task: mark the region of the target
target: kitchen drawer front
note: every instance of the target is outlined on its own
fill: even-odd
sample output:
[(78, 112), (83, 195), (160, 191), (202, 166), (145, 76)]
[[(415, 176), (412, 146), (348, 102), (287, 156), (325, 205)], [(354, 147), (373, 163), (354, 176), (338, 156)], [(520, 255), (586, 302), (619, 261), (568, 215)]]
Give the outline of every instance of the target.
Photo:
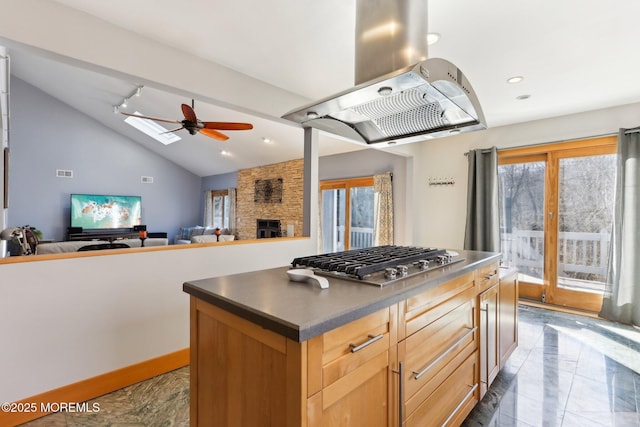
[(485, 290), (498, 283), (499, 275), (499, 266), (498, 262), (496, 262), (480, 268), (476, 272), (476, 280), (478, 287), (478, 291), (482, 292)]
[(450, 312), (457, 307), (477, 296), (476, 288), (473, 286), (469, 288), (451, 298), (411, 319), (405, 321), (405, 326), (406, 336), (409, 337), (423, 328)]
[[(404, 316), (405, 336), (409, 336), (446, 313), (459, 304), (457, 301), (477, 295), (477, 289), (475, 285), (475, 278), (474, 271), (466, 274), (408, 299), (404, 302), (405, 306)], [(455, 301), (450, 301), (455, 298)]]
[(477, 367), (477, 352), (473, 352), (438, 388), (411, 413), (407, 414), (404, 424), (405, 427), (421, 427), (455, 425), (459, 424), (478, 401), (477, 385), (475, 372)]
[(477, 339), (478, 335), (474, 320), (475, 316), (476, 297), (466, 301), (448, 313), (411, 336), (399, 344), (399, 359), (405, 362), (404, 386), (405, 392), (405, 399), (409, 399), (417, 392), (428, 384), (438, 373), (442, 369), (462, 352), (474, 352), (477, 348)]
[(326, 387), (346, 375), (352, 372), (390, 347), (391, 324), (390, 319), (390, 310), (387, 308), (350, 323), (344, 326), (328, 332), (323, 335), (322, 372), (322, 386)]

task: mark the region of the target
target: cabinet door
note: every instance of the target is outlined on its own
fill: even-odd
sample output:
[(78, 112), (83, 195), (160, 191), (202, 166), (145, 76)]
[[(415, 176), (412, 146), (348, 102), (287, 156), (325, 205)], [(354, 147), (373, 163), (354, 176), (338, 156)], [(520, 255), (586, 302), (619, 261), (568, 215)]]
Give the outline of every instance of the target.
[(374, 426), (387, 427), (392, 425), (392, 413), (396, 410), (395, 387), (397, 375), (391, 371), (397, 360), (396, 342), (397, 306), (392, 306), (364, 317), (309, 340), (307, 361), (308, 419), (308, 427), (361, 426)]
[(498, 301), (499, 286), (497, 284), (479, 295), (480, 315), (480, 374), (481, 398), (485, 394), (497, 374), (499, 370), (499, 351), (498, 342), (499, 338)]
[(357, 369), (344, 376), (308, 399), (308, 427), (348, 427), (355, 426), (388, 427), (392, 425), (391, 413), (393, 389), (393, 375), (390, 362), (391, 352), (386, 350), (362, 365)]
[(500, 370), (504, 367), (508, 359), (516, 348), (518, 343), (517, 324), (518, 292), (517, 269), (501, 269), (500, 279), (499, 302), (499, 329), (500, 333), (499, 338), (499, 354)]

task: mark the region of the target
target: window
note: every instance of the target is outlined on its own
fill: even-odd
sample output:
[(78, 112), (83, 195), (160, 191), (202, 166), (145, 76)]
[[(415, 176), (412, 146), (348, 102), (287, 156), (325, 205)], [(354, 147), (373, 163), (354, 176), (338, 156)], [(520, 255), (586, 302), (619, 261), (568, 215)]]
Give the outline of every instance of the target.
[(520, 296), (559, 305), (599, 312), (606, 278), (615, 189), (616, 165), (616, 136), (500, 151), (499, 156), (501, 243), (504, 263), (519, 268)]
[(229, 206), (230, 208), (228, 190), (220, 190), (211, 192), (213, 217), (212, 226), (222, 229), (229, 229)]
[(373, 177), (328, 181), (320, 182), (321, 200), (321, 234), (322, 252), (332, 252), (369, 247), (373, 246), (374, 208), (374, 198)]

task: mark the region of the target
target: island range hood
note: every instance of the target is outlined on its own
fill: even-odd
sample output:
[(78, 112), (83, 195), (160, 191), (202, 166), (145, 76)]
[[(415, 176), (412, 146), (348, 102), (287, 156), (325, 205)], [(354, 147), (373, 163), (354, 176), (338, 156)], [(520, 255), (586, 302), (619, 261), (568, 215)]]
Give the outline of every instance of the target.
[(464, 132), (486, 129), (485, 119), (475, 93), (468, 80), (459, 69), (448, 61), (438, 58), (427, 58), (427, 2), (412, 0), (356, 0), (356, 32), (355, 87), (289, 112), (281, 117), (308, 127), (312, 127), (366, 144), (395, 143), (409, 143)]

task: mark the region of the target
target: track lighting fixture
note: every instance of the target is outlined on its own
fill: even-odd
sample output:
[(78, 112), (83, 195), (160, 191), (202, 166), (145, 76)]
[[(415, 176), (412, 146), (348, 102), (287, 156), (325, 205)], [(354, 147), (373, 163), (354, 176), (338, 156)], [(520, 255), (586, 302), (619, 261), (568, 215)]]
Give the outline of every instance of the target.
[(121, 108), (126, 108), (128, 104), (128, 101), (135, 96), (139, 97), (141, 94), (142, 88), (145, 87), (141, 85), (136, 88), (130, 95), (124, 98), (120, 104), (116, 105), (113, 106), (113, 111), (114, 115), (119, 113)]

